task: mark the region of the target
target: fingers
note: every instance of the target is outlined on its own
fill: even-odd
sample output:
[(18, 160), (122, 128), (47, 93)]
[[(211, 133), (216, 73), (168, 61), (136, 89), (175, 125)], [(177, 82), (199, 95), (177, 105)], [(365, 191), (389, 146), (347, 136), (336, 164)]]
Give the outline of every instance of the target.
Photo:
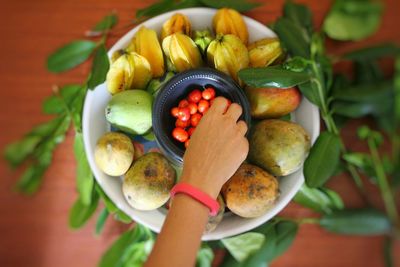
[(222, 97), (216, 97), (214, 101), (210, 108), (210, 110), (212, 110), (220, 114), (223, 114), (225, 111), (228, 104), (228, 102), (226, 98)]
[(242, 108), (239, 104), (235, 103), (232, 103), (228, 109), (226, 113), (226, 115), (232, 118), (236, 121), (238, 120), (242, 113)]
[(241, 120), (241, 121), (238, 122), (237, 125), (239, 133), (244, 136), (247, 132), (248, 128), (246, 122)]

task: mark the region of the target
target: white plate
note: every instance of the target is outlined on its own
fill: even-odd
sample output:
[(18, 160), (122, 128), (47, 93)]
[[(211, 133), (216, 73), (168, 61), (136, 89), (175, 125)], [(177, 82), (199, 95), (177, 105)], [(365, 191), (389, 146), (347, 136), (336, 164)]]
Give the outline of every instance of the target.
[[(83, 114), (83, 131), (85, 148), (90, 166), (97, 181), (109, 197), (117, 206), (134, 220), (148, 227), (154, 231), (159, 232), (165, 219), (165, 215), (161, 210), (147, 211), (141, 211), (131, 208), (126, 201), (122, 193), (122, 184), (121, 179), (108, 176), (99, 170), (94, 161), (94, 150), (97, 139), (109, 130), (104, 114), (104, 110), (111, 97), (106, 88), (106, 84), (101, 84), (93, 91), (89, 91), (86, 96)], [(283, 209), (294, 196), (303, 183), (304, 179), (302, 169), (294, 173), (280, 179), (280, 188), (281, 194), (279, 199), (274, 207), (263, 215), (257, 218), (250, 219), (246, 219), (230, 214), (226, 215), (215, 231), (203, 235), (203, 240), (215, 240), (239, 234), (252, 229), (262, 224), (270, 219)], [(313, 143), (319, 134), (319, 116), (318, 109), (308, 101), (303, 98), (301, 105), (294, 113), (293, 119), (304, 127), (310, 135)], [(177, 11), (172, 11), (148, 20), (134, 28), (121, 38), (109, 51), (109, 57), (115, 51), (126, 47), (138, 29), (142, 25), (160, 32), (163, 23), (173, 14)], [(191, 8), (178, 11), (180, 12), (188, 16), (192, 24), (193, 30), (211, 29), (211, 22), (216, 10), (207, 8)], [(243, 17), (246, 23), (249, 31), (250, 42), (266, 37), (272, 37), (277, 36), (270, 29), (258, 22), (248, 17)]]

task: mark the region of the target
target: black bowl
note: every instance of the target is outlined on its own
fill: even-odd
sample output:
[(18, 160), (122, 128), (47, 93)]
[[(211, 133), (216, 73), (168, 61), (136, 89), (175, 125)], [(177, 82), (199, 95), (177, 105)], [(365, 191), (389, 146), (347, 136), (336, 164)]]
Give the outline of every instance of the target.
[(179, 101), (187, 97), (190, 92), (195, 89), (201, 88), (203, 89), (208, 86), (212, 86), (216, 91), (216, 95), (225, 97), (233, 102), (241, 105), (243, 110), (242, 115), (240, 119), (245, 121), (250, 126), (251, 121), (250, 106), (246, 96), (243, 90), (234, 80), (224, 73), (208, 68), (198, 68), (179, 73), (169, 80), (160, 91), (157, 96), (153, 105), (152, 122), (153, 131), (157, 142), (161, 151), (166, 155), (171, 162), (180, 167), (183, 162), (183, 157), (185, 149), (183, 144), (175, 140), (172, 136), (172, 132), (175, 127), (175, 119), (170, 112), (172, 108), (178, 106)]

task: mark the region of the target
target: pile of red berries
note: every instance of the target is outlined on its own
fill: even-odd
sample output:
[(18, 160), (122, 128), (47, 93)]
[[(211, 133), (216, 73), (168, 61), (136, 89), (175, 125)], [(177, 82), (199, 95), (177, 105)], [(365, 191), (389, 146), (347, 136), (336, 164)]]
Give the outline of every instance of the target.
[(188, 94), (187, 98), (180, 101), (177, 107), (172, 108), (171, 111), (172, 116), (176, 118), (175, 127), (172, 133), (173, 138), (180, 142), (184, 143), (186, 148), (187, 148), (189, 144), (190, 137), (194, 132), (196, 127), (199, 123), (202, 117), (207, 111), (211, 105), (216, 95), (215, 89), (211, 87), (207, 87), (202, 91), (196, 89), (192, 91)]

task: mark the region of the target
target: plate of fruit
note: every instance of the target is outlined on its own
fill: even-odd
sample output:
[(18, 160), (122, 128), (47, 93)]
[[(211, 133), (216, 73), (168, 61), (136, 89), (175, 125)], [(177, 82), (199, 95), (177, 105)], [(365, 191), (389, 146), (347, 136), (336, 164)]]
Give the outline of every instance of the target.
[(300, 188), (304, 181), (302, 167), (311, 146), (319, 134), (319, 110), (299, 93), (297, 88), (282, 89), (270, 88), (250, 88), (239, 79), (237, 71), (249, 67), (264, 67), (282, 63), (285, 59), (285, 54), (275, 33), (262, 24), (231, 9), (190, 8), (166, 13), (148, 20), (129, 31), (109, 50), (110, 66), (106, 82), (87, 94), (83, 114), (83, 134), (88, 161), (98, 183), (111, 200), (123, 211), (133, 219), (156, 232), (160, 231), (168, 210), (170, 190), (179, 179), (185, 150), (190, 144), (190, 136), (217, 96), (223, 96), (231, 102), (240, 104), (243, 109), (242, 120), (246, 121), (250, 128), (247, 136), (250, 146), (248, 158), (229, 181), (224, 185), (218, 198), (220, 209), (218, 215), (210, 218), (202, 240), (215, 240), (242, 233), (260, 225), (273, 217), (286, 206)]

